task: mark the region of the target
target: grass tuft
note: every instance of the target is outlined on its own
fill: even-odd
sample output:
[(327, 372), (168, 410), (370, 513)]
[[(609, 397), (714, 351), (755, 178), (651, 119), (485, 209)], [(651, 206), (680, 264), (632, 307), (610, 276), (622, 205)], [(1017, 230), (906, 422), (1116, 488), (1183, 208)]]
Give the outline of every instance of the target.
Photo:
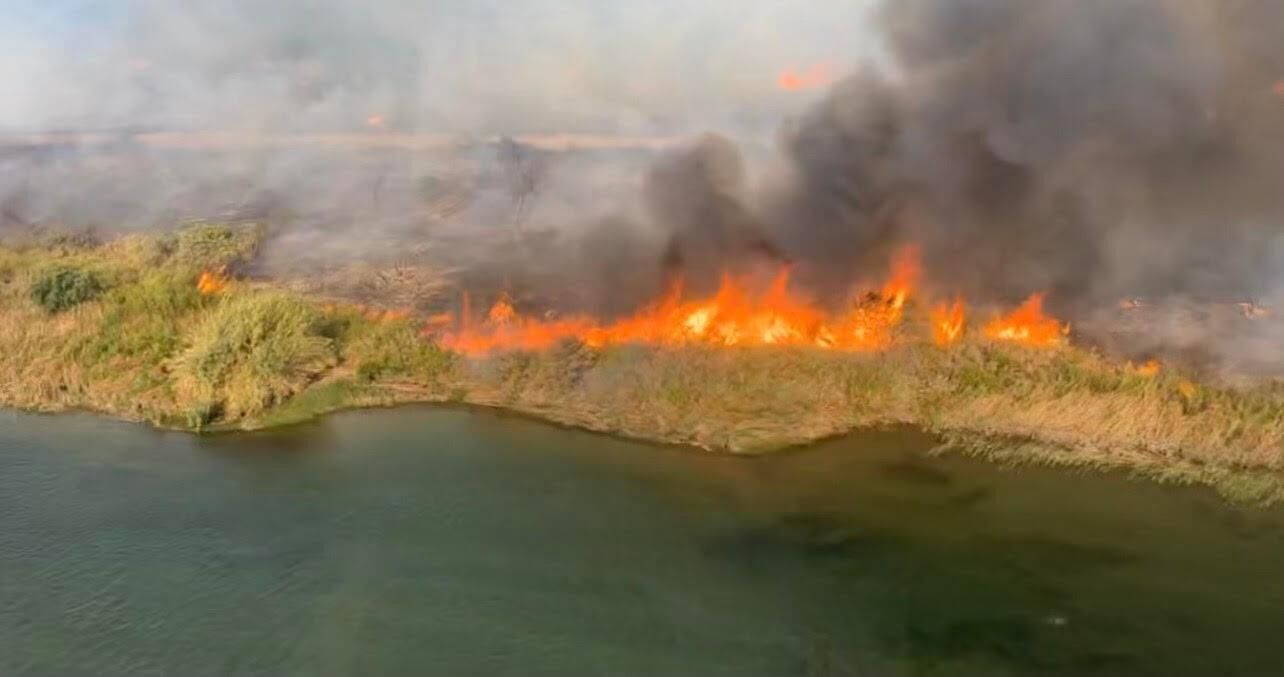
[(213, 308), (192, 331), (187, 349), (175, 359), (173, 369), (180, 395), (201, 404), (203, 424), (219, 418), (237, 418), (257, 414), (288, 399), (336, 363), (333, 341), (321, 334), (322, 318), (317, 310), (300, 299), (273, 292), (251, 292), (226, 299)]
[(60, 267), (48, 271), (36, 278), (30, 289), (31, 299), (48, 313), (60, 313), (97, 297), (103, 290), (103, 283), (91, 272), (69, 267)]

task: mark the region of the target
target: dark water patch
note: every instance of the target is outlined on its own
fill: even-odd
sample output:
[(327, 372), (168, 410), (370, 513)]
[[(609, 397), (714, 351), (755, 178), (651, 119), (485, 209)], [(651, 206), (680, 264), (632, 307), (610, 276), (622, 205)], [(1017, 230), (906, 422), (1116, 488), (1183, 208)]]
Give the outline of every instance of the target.
[(895, 461), (883, 464), (880, 468), (881, 473), (889, 479), (900, 482), (921, 484), (932, 486), (947, 486), (952, 483), (949, 474), (927, 464), (924, 460), (915, 458), (900, 458)]
[(1014, 570), (1056, 575), (1085, 574), (1094, 569), (1125, 566), (1136, 563), (1141, 557), (1123, 548), (1064, 541), (1044, 536), (1024, 535), (1023, 536), (981, 537), (974, 546), (976, 550)]
[(1278, 634), (1284, 630), (1283, 513), (1227, 506), (1206, 492), (1042, 469), (1008, 471), (960, 457), (926, 457), (931, 439), (911, 431), (881, 431), (775, 457), (744, 459), (647, 446), (476, 412), (412, 408), (344, 414), (286, 431), (201, 437), (153, 431), (86, 416), (41, 417), (0, 413), (0, 675), (258, 674), (1019, 675), (1259, 675), (1278, 671)]

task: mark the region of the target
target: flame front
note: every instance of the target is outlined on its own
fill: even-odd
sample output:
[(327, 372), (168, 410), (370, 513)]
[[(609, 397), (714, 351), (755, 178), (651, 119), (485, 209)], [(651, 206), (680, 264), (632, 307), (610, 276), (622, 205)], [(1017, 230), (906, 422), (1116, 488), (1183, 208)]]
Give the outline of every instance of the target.
[[(626, 344), (669, 346), (700, 345), (723, 346), (802, 346), (845, 351), (875, 351), (891, 347), (897, 340), (899, 326), (905, 321), (908, 303), (917, 291), (921, 270), (918, 247), (909, 246), (894, 254), (888, 281), (835, 313), (790, 290), (790, 269), (782, 267), (767, 286), (756, 291), (747, 279), (724, 274), (714, 295), (703, 298), (688, 299), (680, 278), (653, 302), (631, 316), (605, 322), (588, 316), (542, 319), (520, 314), (507, 294), (501, 294), (481, 318), (473, 317), (466, 293), (458, 316), (434, 315), (423, 328), (448, 349), (475, 356), (503, 350), (542, 350), (569, 338), (593, 347)], [(1042, 313), (1042, 294), (1034, 294), (1016, 310), (985, 325), (984, 332), (988, 338), (1040, 346), (1060, 344), (1069, 328)], [(962, 297), (936, 305), (927, 313), (934, 342), (947, 348), (963, 339), (966, 321), (966, 302)]]
[(1009, 314), (996, 318), (985, 326), (984, 332), (987, 337), (997, 340), (1014, 342), (1037, 347), (1046, 347), (1060, 344), (1069, 332), (1069, 326), (1061, 323), (1055, 318), (1045, 315), (1042, 310), (1043, 294), (1037, 293), (1032, 295), (1020, 306)]
[(473, 326), (464, 313), (453, 329), (440, 335), (443, 346), (469, 354), (483, 354), (499, 349), (543, 349), (565, 339), (575, 339), (595, 347), (631, 343), (672, 346), (700, 344), (722, 346), (809, 346), (846, 350), (876, 350), (890, 346), (919, 275), (918, 249), (908, 247), (895, 257), (891, 276), (881, 291), (851, 305), (845, 312), (829, 313), (789, 289), (790, 269), (781, 268), (763, 293), (753, 293), (747, 280), (724, 275), (715, 294), (706, 299), (686, 300), (681, 280), (676, 281), (659, 299), (632, 316), (604, 324), (586, 316), (554, 320), (539, 320), (518, 314), (507, 295), (501, 295), (478, 326)]

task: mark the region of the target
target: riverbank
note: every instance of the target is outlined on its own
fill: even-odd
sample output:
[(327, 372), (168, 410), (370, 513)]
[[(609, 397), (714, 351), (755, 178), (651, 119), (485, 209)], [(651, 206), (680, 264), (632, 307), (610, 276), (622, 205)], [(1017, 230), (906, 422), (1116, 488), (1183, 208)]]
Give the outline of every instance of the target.
[(291, 293), (271, 283), (233, 280), (225, 271), (252, 257), (258, 240), (255, 229), (200, 225), (167, 236), (130, 237), (103, 244), (64, 238), (0, 250), (0, 404), (35, 410), (87, 409), (163, 427), (196, 430), (256, 429), (298, 422), (338, 409), (412, 402), (452, 402), (497, 407), (595, 431), (732, 453), (764, 453), (872, 426), (907, 423), (941, 436), (945, 446), (1009, 463), (1037, 462), (1088, 468), (1121, 468), (1163, 481), (1209, 484), (1233, 499), (1268, 503), (1284, 496), (1284, 388), (1272, 382), (1237, 388), (1200, 384), (1177, 372), (1117, 364), (1079, 347), (1029, 348), (973, 336), (947, 348), (911, 341), (873, 352), (840, 352), (815, 348), (590, 346), (568, 341), (548, 350), (471, 358), (440, 349), (408, 317)]

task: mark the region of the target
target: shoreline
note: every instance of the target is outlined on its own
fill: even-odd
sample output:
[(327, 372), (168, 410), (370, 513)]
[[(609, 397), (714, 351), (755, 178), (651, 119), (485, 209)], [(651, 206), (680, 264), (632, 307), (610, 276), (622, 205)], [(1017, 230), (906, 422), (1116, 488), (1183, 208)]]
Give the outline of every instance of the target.
[(906, 307), (905, 334), (877, 351), (845, 351), (799, 346), (654, 346), (623, 344), (595, 347), (569, 340), (538, 351), (509, 351), (476, 358), (441, 348), (403, 313), (382, 312), (294, 293), (273, 283), (224, 280), (207, 272), (254, 256), (257, 231), (204, 225), (161, 236), (134, 236), (104, 244), (61, 241), (18, 249), (0, 247), (0, 406), (51, 413), (77, 409), (172, 430), (208, 432), (277, 428), (341, 410), (416, 403), (484, 407), (563, 426), (645, 442), (745, 455), (776, 453), (874, 427), (908, 424), (940, 438), (943, 447), (1010, 465), (1033, 463), (1090, 470), (1113, 469), (1165, 482), (1209, 485), (1231, 500), (1253, 503), (1284, 501), (1284, 384), (1270, 381), (1243, 387), (1199, 383), (1176, 369), (1137, 368), (1065, 342), (1045, 348), (992, 341), (975, 331), (944, 348), (907, 333), (924, 322), (927, 309), (912, 302)]
[[(703, 443), (684, 435), (657, 435), (654, 431), (613, 427), (571, 411), (507, 404), (492, 400), (454, 400), (426, 390), (407, 395), (406, 384), (367, 385), (357, 397), (310, 409), (305, 402), (308, 391), (274, 411), (265, 412), (265, 419), (245, 420), (200, 429), (130, 415), (126, 412), (65, 404), (38, 407), (20, 406), (0, 397), (0, 406), (19, 412), (51, 416), (80, 413), (116, 421), (147, 426), (155, 431), (197, 435), (221, 435), (277, 431), (314, 423), (329, 416), (368, 410), (414, 407), (446, 408), (521, 419), (572, 431), (689, 452), (751, 458), (790, 453), (803, 453), (816, 445), (869, 431), (905, 428), (922, 432), (938, 440), (937, 446), (925, 453), (932, 455), (960, 454), (1009, 468), (1046, 467), (1085, 472), (1122, 473), (1135, 480), (1186, 486), (1205, 486), (1231, 502), (1266, 507), (1284, 501), (1284, 472), (1272, 469), (1224, 467), (1169, 457), (1151, 450), (1114, 448), (1085, 449), (1016, 431), (938, 427), (927, 426), (921, 421), (891, 418), (873, 418), (844, 429), (812, 437), (791, 439), (751, 448), (734, 448)], [(331, 381), (339, 386), (359, 385), (344, 381)]]

